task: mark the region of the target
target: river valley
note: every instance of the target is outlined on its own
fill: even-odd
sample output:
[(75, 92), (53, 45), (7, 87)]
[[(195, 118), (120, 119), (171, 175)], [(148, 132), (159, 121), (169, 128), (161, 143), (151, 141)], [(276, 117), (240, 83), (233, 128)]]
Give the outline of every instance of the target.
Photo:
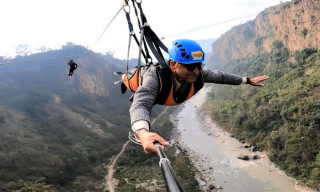
[[(184, 104), (171, 120), (175, 123), (177, 127), (174, 140), (184, 147), (188, 152), (195, 166), (214, 183), (218, 188), (221, 187), (221, 191), (230, 192), (254, 192), (258, 191), (263, 192), (288, 192), (301, 191), (296, 189), (294, 181), (277, 168), (274, 164), (270, 162), (268, 158), (265, 154), (258, 152), (261, 157), (260, 159), (246, 161), (238, 159), (236, 155), (243, 154), (247, 154), (251, 153), (248, 149), (244, 148), (241, 143), (220, 128), (208, 117), (202, 114), (199, 110), (205, 98), (205, 94), (208, 90), (208, 88), (202, 90), (189, 101)], [(201, 186), (205, 183), (200, 181)]]

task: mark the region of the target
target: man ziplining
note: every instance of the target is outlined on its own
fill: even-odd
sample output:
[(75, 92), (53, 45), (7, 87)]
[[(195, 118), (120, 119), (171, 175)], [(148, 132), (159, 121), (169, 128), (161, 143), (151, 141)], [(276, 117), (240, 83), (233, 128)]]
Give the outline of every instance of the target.
[(68, 63), (67, 63), (70, 67), (68, 76), (72, 76), (73, 75), (73, 71), (77, 69), (78, 65), (72, 60), (74, 59), (70, 59)]
[(203, 87), (205, 83), (227, 84), (232, 85), (248, 84), (255, 86), (263, 87), (262, 82), (270, 78), (267, 76), (260, 76), (252, 78), (249, 78), (216, 70), (211, 71), (211, 70), (202, 68), (204, 59), (204, 53), (200, 45), (196, 41), (185, 39), (180, 39), (173, 42), (173, 46), (169, 51), (169, 60), (167, 69), (163, 69), (156, 65), (151, 65), (144, 74), (142, 84), (137, 90), (134, 95), (133, 102), (130, 108), (131, 126), (132, 130), (138, 137), (146, 154), (156, 154), (154, 142), (159, 141), (163, 147), (169, 146), (169, 142), (156, 133), (150, 132), (150, 115), (153, 105), (156, 104), (171, 106), (180, 104), (191, 98), (194, 95)]

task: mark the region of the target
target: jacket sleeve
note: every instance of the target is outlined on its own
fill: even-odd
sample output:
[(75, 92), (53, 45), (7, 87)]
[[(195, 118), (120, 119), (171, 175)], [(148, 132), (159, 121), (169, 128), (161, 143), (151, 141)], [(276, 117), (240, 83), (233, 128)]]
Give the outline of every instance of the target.
[(222, 84), (239, 85), (246, 82), (246, 78), (241, 76), (224, 72), (218, 70), (214, 70), (212, 71), (208, 69), (203, 69), (203, 72), (204, 82)]
[(151, 66), (144, 75), (142, 81), (142, 86), (138, 88), (139, 89), (135, 92), (133, 102), (130, 108), (131, 127), (134, 132), (138, 130), (143, 128), (149, 130), (150, 128), (150, 117), (151, 111), (156, 99), (158, 93), (159, 87), (159, 82), (156, 67)]

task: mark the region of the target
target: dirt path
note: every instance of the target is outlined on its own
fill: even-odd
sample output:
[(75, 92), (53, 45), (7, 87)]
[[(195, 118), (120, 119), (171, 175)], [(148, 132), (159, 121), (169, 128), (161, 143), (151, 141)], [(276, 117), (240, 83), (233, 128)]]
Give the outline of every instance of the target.
[[(115, 185), (117, 185), (116, 182), (113, 181), (114, 167), (114, 166), (118, 159), (123, 153), (127, 145), (129, 144), (130, 140), (128, 140), (123, 146), (121, 150), (117, 156), (111, 160), (110, 164), (109, 164), (107, 169), (108, 173), (106, 177), (105, 176), (106, 182), (106, 187), (105, 191), (108, 190), (110, 192), (115, 192)], [(166, 107), (165, 110), (160, 113), (151, 123), (152, 126), (156, 120), (160, 117), (167, 111), (168, 107)]]
[(108, 173), (106, 177), (106, 184), (109, 191), (110, 192), (114, 192), (114, 187), (115, 189), (113, 179), (114, 170), (114, 166), (120, 156), (121, 156), (125, 149), (128, 144), (129, 144), (130, 140), (128, 140), (123, 146), (121, 150), (118, 155), (114, 158), (112, 160), (110, 165), (109, 163), (108, 169)]

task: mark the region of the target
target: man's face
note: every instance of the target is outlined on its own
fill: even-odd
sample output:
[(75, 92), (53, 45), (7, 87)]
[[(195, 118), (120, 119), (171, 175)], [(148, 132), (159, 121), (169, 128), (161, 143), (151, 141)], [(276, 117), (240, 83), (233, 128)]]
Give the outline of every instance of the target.
[(189, 64), (185, 64), (177, 63), (173, 61), (170, 61), (170, 66), (173, 71), (175, 71), (175, 75), (179, 78), (178, 79), (188, 82), (186, 83), (192, 83), (196, 82), (197, 77), (199, 76), (202, 64), (202, 63)]

